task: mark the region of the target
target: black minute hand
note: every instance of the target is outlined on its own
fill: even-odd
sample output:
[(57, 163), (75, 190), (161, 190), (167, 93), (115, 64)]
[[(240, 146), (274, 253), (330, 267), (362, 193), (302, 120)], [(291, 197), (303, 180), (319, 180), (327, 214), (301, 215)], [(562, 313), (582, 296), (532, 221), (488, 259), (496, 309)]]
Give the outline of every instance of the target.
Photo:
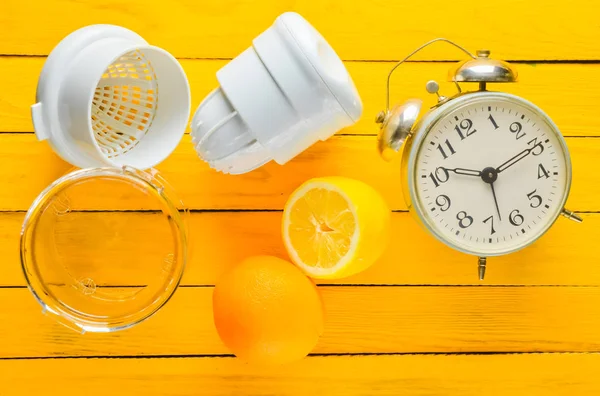
[(502, 164), (496, 168), (496, 172), (499, 173), (507, 169), (521, 160), (528, 156), (531, 152), (533, 148), (529, 148), (522, 151)]
[(501, 220), (501, 213), (499, 207), (497, 198), (494, 187), (494, 182), (490, 183), (490, 184), (493, 195), (494, 201), (497, 211), (500, 222)]

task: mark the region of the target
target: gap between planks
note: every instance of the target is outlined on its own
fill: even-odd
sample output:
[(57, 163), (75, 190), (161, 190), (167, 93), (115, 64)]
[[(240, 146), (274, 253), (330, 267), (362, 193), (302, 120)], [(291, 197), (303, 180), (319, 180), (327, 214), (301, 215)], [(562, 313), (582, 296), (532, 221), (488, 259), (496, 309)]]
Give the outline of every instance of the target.
[[(417, 287), (434, 288), (598, 288), (600, 285), (588, 284), (565, 285), (557, 284), (535, 284), (531, 285), (525, 284), (425, 284), (383, 284), (361, 283), (334, 283), (330, 284), (324, 283), (317, 283), (315, 287), (327, 287), (342, 288), (340, 287), (354, 288), (358, 287), (365, 288), (413, 288)], [(214, 288), (215, 284), (187, 284), (183, 285), (179, 285), (178, 288), (187, 288), (191, 289), (198, 288)], [(96, 288), (137, 288), (146, 287), (146, 285), (101, 285)], [(29, 286), (21, 285), (0, 285), (0, 289), (27, 289)], [(49, 284), (53, 286), (67, 286), (64, 284)]]
[[(187, 212), (192, 213), (282, 213), (284, 209), (206, 209), (196, 208), (194, 209), (188, 209)], [(72, 210), (71, 213), (160, 213), (163, 211), (157, 210), (147, 210), (141, 209), (139, 210)], [(12, 210), (0, 210), (0, 214), (22, 213), (26, 213), (29, 211), (24, 209)], [(587, 211), (575, 210), (572, 212), (580, 214), (598, 214), (600, 211)], [(391, 213), (410, 213), (410, 210), (396, 209), (392, 209)]]
[[(363, 134), (365, 133), (338, 133), (333, 136), (342, 137), (346, 136), (353, 137), (371, 138), (379, 136), (378, 134), (372, 133)], [(36, 133), (32, 131), (0, 131), (0, 134), (5, 135), (32, 135)], [(581, 139), (600, 138), (600, 135), (592, 135), (588, 136), (582, 135), (570, 135), (568, 136), (563, 136), (564, 139)]]
[[(312, 358), (323, 357), (327, 358), (344, 357), (379, 356), (417, 356), (421, 355), (430, 356), (470, 356), (509, 355), (600, 355), (600, 351), (573, 352), (567, 351), (546, 351), (540, 352), (518, 351), (502, 352), (370, 352), (348, 353), (312, 353), (307, 356), (308, 359)], [(81, 360), (96, 359), (101, 360), (136, 359), (236, 359), (235, 355), (231, 354), (166, 354), (164, 355), (123, 355), (101, 356), (83, 356), (73, 355), (67, 356), (11, 357), (0, 357), (0, 361), (5, 360), (63, 360), (76, 359)]]
[[(514, 64), (600, 64), (600, 59), (558, 59), (554, 60), (542, 59), (521, 59), (519, 60), (503, 59), (505, 61)], [(342, 59), (343, 62), (352, 63), (386, 63), (393, 64), (398, 63), (401, 59)], [(206, 61), (230, 61), (234, 58), (228, 57), (176, 57), (177, 60)], [(6, 53), (0, 53), (0, 58), (8, 58), (12, 57), (19, 58), (47, 58), (49, 54), (28, 54)], [(463, 61), (465, 59), (441, 59), (437, 60), (408, 60), (404, 62), (416, 64), (422, 63), (426, 64), (431, 63), (446, 63), (450, 64)]]

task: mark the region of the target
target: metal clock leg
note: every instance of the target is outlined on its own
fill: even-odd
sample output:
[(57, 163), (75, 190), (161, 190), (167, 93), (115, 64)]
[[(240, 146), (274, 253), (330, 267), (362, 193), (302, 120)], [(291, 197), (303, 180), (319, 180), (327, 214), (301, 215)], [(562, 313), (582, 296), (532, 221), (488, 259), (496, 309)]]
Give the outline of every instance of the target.
[(564, 207), (561, 213), (564, 217), (565, 217), (578, 223), (582, 223), (583, 221), (583, 219), (578, 215), (572, 211), (569, 210), (565, 208)]
[(485, 257), (479, 257), (478, 260), (478, 267), (479, 279), (482, 280), (484, 279), (485, 275), (487, 258)]

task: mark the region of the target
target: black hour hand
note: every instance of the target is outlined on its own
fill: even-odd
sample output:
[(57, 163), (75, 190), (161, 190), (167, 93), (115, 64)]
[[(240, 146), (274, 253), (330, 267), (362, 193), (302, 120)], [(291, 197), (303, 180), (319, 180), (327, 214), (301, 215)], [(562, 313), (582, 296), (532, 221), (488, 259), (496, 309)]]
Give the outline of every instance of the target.
[(481, 171), (463, 168), (453, 168), (455, 169), (444, 168), (446, 171), (455, 173), (460, 175), (473, 176), (480, 177), (481, 175)]

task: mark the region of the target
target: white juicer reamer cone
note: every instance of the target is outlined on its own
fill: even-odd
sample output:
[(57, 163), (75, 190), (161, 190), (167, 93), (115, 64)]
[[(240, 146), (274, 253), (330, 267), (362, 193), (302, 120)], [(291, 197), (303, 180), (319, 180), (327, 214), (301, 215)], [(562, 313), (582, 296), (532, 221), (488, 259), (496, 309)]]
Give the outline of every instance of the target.
[(217, 79), (221, 85), (207, 96), (196, 111), (191, 124), (194, 145), (198, 155), (212, 167), (222, 172), (236, 174), (248, 172), (272, 160), (284, 164), (319, 140), (325, 140), (339, 130), (355, 123), (361, 116), (362, 104), (352, 79), (334, 50), (314, 27), (298, 14), (289, 12), (278, 17), (273, 25), (252, 41), (253, 45), (217, 72)]

